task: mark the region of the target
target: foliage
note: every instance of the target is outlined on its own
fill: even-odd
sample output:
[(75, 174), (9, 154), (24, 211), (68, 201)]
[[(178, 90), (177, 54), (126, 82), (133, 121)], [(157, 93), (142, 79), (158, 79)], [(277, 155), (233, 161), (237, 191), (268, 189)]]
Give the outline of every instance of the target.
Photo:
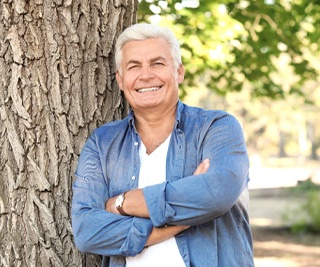
[[(273, 99), (284, 98), (291, 93), (308, 98), (302, 88), (306, 80), (316, 80), (319, 75), (319, 57), (320, 49), (318, 43), (320, 34), (315, 25), (320, 25), (320, 1), (300, 0), (287, 1), (283, 0), (278, 1), (272, 0), (258, 1), (214, 0), (210, 1), (202, 0), (141, 0), (139, 7), (139, 21), (157, 22), (161, 25), (171, 28), (181, 42), (183, 61), (187, 70), (186, 79), (183, 89), (183, 95), (200, 81), (219, 94), (224, 95), (230, 91), (241, 91), (246, 84), (251, 84), (251, 96), (268, 97)], [(291, 81), (283, 82), (283, 77), (292, 76)]]
[[(318, 126), (320, 123), (319, 111), (320, 113), (320, 103), (313, 106), (307, 105), (303, 103), (303, 99), (290, 94), (283, 100), (279, 100), (275, 101), (270, 98), (265, 98), (262, 102), (260, 98), (252, 98), (250, 88), (244, 87), (240, 93), (236, 92), (230, 92), (224, 96), (220, 96), (201, 83), (196, 90), (190, 90), (183, 100), (186, 103), (193, 106), (200, 106), (206, 109), (220, 109), (225, 110), (237, 117), (241, 124), (244, 130), (248, 151), (250, 156), (266, 158), (286, 157), (290, 162), (286, 161), (281, 167), (292, 164), (291, 160), (300, 166), (304, 160), (311, 159), (315, 161), (315, 166), (320, 164), (316, 162), (319, 158), (320, 154), (320, 129)], [(313, 93), (313, 99), (320, 101), (320, 90), (313, 92), (312, 86), (303, 88), (309, 92)]]
[(291, 228), (292, 232), (296, 233), (307, 232), (315, 232), (320, 233), (320, 186), (312, 182), (310, 178), (293, 189), (294, 194), (300, 193), (305, 194), (304, 200), (301, 205), (292, 210), (289, 210), (289, 214), (286, 214), (285, 218), (291, 220), (294, 218), (294, 222), (292, 223)]

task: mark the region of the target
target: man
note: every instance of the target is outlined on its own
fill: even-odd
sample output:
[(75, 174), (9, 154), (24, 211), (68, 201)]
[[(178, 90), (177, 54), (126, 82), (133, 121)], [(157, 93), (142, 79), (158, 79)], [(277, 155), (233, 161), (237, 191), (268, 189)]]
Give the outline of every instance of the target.
[(155, 266), (246, 267), (253, 266), (252, 238), (246, 209), (248, 174), (248, 158), (242, 130), (237, 120), (232, 116), (222, 111), (208, 111), (183, 104), (178, 97), (178, 89), (184, 78), (184, 69), (181, 60), (179, 43), (170, 30), (148, 24), (137, 24), (125, 30), (120, 36), (116, 45), (116, 77), (119, 85), (131, 107), (130, 113), (125, 119), (105, 124), (94, 131), (81, 152), (73, 188), (72, 224), (76, 246), (83, 252), (103, 255), (103, 266)]

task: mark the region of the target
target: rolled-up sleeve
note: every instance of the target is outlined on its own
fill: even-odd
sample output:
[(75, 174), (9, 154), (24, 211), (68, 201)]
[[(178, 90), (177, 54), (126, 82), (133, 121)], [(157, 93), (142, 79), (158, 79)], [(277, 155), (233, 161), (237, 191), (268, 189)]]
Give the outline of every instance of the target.
[(141, 252), (152, 230), (153, 225), (150, 219), (141, 218), (117, 215), (106, 211), (105, 204), (109, 197), (108, 186), (104, 177), (101, 165), (101, 158), (97, 149), (94, 134), (88, 140), (83, 148), (80, 156), (76, 173), (76, 179), (73, 185), (72, 216), (72, 226), (75, 243), (78, 249), (83, 252), (109, 256), (117, 255), (118, 256), (134, 256)]
[[(168, 224), (193, 225), (198, 225), (221, 216), (230, 210), (233, 205), (235, 204), (248, 182), (248, 178), (249, 162), (244, 138), (241, 126), (235, 118), (229, 115), (213, 121), (208, 127), (203, 127), (197, 137), (203, 136), (195, 152), (188, 148), (189, 153), (184, 155), (186, 163), (189, 157), (196, 157), (200, 153), (199, 159), (210, 158), (210, 168), (205, 174), (195, 175), (190, 174), (175, 181), (169, 182), (159, 185), (150, 186), (143, 189), (144, 194), (152, 222), (157, 227)], [(181, 166), (173, 165), (177, 168), (181, 168)]]

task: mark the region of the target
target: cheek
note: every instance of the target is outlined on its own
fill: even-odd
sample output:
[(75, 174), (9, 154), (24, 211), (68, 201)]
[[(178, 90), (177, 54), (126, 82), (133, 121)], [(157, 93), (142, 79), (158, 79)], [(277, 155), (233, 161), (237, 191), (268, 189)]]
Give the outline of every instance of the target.
[(130, 89), (134, 88), (135, 81), (135, 77), (132, 75), (125, 75), (124, 77), (123, 75), (122, 84), (123, 88), (127, 90), (132, 90)]

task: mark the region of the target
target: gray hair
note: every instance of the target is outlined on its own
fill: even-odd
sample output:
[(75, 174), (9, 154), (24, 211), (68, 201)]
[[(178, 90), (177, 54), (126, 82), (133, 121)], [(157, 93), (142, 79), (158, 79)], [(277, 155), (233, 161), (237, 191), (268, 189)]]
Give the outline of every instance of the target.
[(170, 29), (161, 27), (156, 25), (141, 23), (143, 24), (136, 24), (128, 28), (123, 32), (121, 34), (118, 39), (116, 43), (115, 52), (115, 58), (116, 68), (119, 72), (121, 76), (122, 72), (121, 64), (122, 58), (122, 50), (124, 46), (127, 42), (134, 41), (142, 41), (147, 39), (158, 38), (162, 38), (168, 42), (171, 48), (171, 54), (174, 61), (175, 66), (177, 69), (182, 62), (181, 57), (180, 46), (178, 41), (173, 33)]

